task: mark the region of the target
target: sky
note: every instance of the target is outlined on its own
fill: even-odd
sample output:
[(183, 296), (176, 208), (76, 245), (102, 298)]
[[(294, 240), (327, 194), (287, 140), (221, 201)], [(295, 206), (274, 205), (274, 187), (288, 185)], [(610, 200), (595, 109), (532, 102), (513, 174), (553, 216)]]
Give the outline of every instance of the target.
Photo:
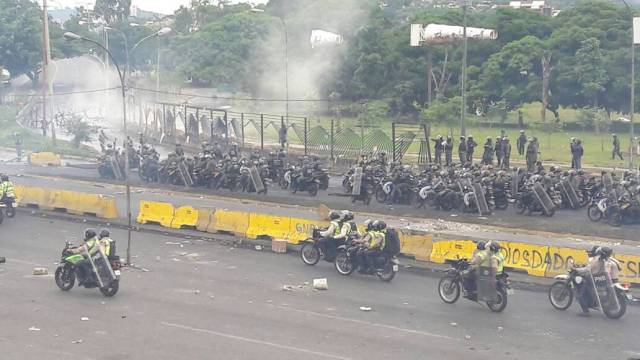
[[(191, 0), (132, 0), (132, 5), (137, 7), (143, 10), (156, 12), (164, 14), (171, 14), (182, 5), (188, 5)], [(48, 0), (48, 7), (59, 7), (61, 8), (68, 7), (72, 8), (78, 6), (92, 7), (95, 3), (95, 0)], [(235, 2), (267, 3), (267, 0), (236, 0)], [(37, 0), (41, 4), (43, 0)]]

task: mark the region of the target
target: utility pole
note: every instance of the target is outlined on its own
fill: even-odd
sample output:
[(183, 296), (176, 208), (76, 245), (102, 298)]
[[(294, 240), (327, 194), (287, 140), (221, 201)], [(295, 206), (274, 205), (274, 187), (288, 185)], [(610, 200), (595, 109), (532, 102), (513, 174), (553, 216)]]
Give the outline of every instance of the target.
[[(49, 25), (48, 27), (48, 15), (47, 0), (43, 0), (43, 41), (42, 46), (43, 60), (42, 71), (43, 107), (42, 111), (43, 115), (43, 127), (48, 126), (47, 121), (48, 94), (50, 93), (51, 87), (49, 76), (49, 66), (51, 61), (50, 52)], [(52, 138), (55, 144), (56, 137), (55, 134), (55, 121), (51, 121)], [(46, 136), (46, 127), (43, 132)]]
[(467, 61), (468, 44), (467, 37), (467, 0), (462, 0), (463, 12), (463, 56), (461, 76), (461, 96), (462, 100), (461, 111), (460, 126), (461, 136), (466, 136), (465, 120), (466, 110), (466, 83)]
[(640, 42), (640, 36), (636, 36), (636, 31), (640, 32), (640, 18), (634, 18), (634, 14), (633, 10), (625, 0), (622, 0), (628, 11), (631, 21), (631, 68), (630, 91), (630, 141), (629, 168), (633, 169), (634, 165), (635, 137), (634, 124), (635, 102), (635, 47), (636, 43)]

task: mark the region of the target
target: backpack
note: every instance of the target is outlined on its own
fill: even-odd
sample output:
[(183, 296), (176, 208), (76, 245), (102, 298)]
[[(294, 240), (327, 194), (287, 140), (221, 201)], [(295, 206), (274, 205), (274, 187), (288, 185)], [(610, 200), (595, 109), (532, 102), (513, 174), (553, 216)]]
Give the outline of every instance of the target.
[(388, 229), (385, 236), (385, 246), (383, 251), (388, 253), (392, 255), (396, 255), (400, 253), (401, 249), (400, 239), (395, 229)]

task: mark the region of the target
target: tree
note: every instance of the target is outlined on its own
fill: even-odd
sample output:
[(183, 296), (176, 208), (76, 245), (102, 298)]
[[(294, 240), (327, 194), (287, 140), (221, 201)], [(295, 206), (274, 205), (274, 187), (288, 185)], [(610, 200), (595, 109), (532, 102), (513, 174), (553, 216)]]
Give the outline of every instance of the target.
[(96, 133), (97, 129), (90, 125), (79, 116), (74, 116), (69, 120), (65, 124), (65, 129), (67, 133), (73, 136), (73, 138), (71, 141), (75, 148), (79, 148), (82, 143), (88, 142), (92, 140), (92, 135)]
[(576, 53), (575, 57), (576, 61), (576, 65), (574, 69), (574, 73), (578, 83), (581, 87), (581, 92), (587, 99), (591, 99), (593, 108), (598, 109), (598, 97), (605, 89), (608, 78), (604, 63), (599, 40), (595, 38), (590, 38), (583, 41), (581, 47)]
[(422, 120), (428, 124), (435, 123), (446, 124), (451, 128), (455, 126), (459, 120), (461, 115), (460, 112), (462, 102), (461, 97), (456, 96), (450, 99), (444, 99), (440, 98), (433, 101), (431, 105), (422, 109), (420, 115)]
[(41, 36), (42, 21), (41, 23), (42, 14), (37, 4), (28, 0), (17, 0), (13, 1), (0, 1), (0, 64), (9, 70), (13, 77), (25, 74), (35, 83), (37, 80), (37, 71), (42, 58), (41, 47), (42, 40)]
[(110, 24), (114, 22), (121, 22), (125, 20), (129, 17), (131, 4), (131, 0), (96, 0), (94, 10), (95, 15), (105, 20), (106, 24)]

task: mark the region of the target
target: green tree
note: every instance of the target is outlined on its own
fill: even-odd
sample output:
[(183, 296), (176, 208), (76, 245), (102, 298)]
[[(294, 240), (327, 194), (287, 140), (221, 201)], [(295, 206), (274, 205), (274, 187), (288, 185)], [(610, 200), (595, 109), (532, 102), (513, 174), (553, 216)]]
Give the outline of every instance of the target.
[(41, 47), (42, 41), (41, 34), (42, 32), (41, 11), (36, 3), (28, 0), (12, 0), (14, 1), (0, 0), (0, 64), (9, 70), (13, 77), (25, 74), (35, 83), (37, 80), (37, 72), (42, 58)]
[(80, 144), (81, 145), (92, 140), (92, 135), (96, 133), (97, 129), (90, 125), (79, 116), (75, 116), (71, 119), (65, 123), (65, 129), (67, 133), (73, 136), (71, 141), (75, 148), (80, 148)]
[(608, 80), (607, 72), (605, 68), (599, 40), (595, 38), (590, 38), (583, 41), (581, 47), (576, 53), (576, 65), (574, 72), (578, 83), (581, 87), (581, 91), (582, 95), (591, 100), (593, 107), (597, 109), (599, 96), (605, 90), (605, 86)]
[(125, 20), (129, 17), (131, 4), (131, 0), (96, 0), (94, 8), (94, 13), (98, 16), (105, 20), (109, 24), (116, 22), (121, 22)]
[(420, 117), (425, 123), (432, 124), (444, 124), (452, 128), (458, 123), (461, 115), (460, 111), (462, 102), (461, 97), (456, 96), (450, 99), (437, 99), (429, 106), (422, 109), (420, 113)]

